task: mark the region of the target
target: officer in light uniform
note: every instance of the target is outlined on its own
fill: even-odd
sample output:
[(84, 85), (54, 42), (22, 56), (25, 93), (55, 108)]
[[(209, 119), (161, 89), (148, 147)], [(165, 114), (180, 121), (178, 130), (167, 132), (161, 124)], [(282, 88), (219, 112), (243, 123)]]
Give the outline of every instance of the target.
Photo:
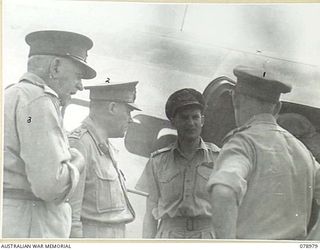
[(4, 152), (2, 236), (6, 238), (54, 238), (69, 237), (71, 226), (71, 208), (67, 201), (78, 183), (79, 175), (83, 168), (84, 160), (80, 153), (75, 149), (69, 147), (68, 140), (62, 125), (62, 119), (60, 108), (67, 103), (71, 95), (82, 89), (81, 79), (90, 79), (96, 76), (96, 72), (86, 64), (87, 52), (93, 45), (92, 41), (87, 37), (71, 32), (47, 30), (30, 33), (26, 37), (26, 41), (30, 48), (28, 63), (28, 72), (23, 75), (18, 83), (8, 86), (4, 92), (5, 99), (4, 106)]
[(304, 239), (307, 234), (307, 226), (310, 219), (312, 199), (320, 199), (320, 177), (319, 166), (312, 155), (300, 141), (276, 123), (275, 117), (280, 109), (281, 105), (279, 101), (280, 94), (290, 92), (292, 87), (275, 79), (270, 72), (242, 66), (233, 69), (237, 80), (233, 94), (233, 103), (235, 111), (235, 119), (238, 127), (228, 135), (218, 157), (215, 171), (211, 175), (208, 184), (208, 189), (211, 194), (213, 213), (213, 222), (216, 229), (217, 238), (260, 239), (281, 239), (285, 240)]
[(73, 223), (71, 237), (100, 238), (125, 238), (125, 225), (134, 220), (135, 214), (127, 195), (123, 174), (119, 168), (114, 157), (115, 151), (108, 138), (124, 137), (126, 131), (130, 122), (132, 122), (131, 111), (136, 110), (140, 110), (134, 103), (136, 95), (136, 86), (138, 82), (132, 82), (120, 84), (102, 84), (87, 86), (84, 88), (90, 90), (90, 115), (83, 121), (81, 126), (73, 131), (69, 136), (70, 145), (78, 149), (83, 155), (85, 159), (85, 170), (81, 176), (79, 185), (74, 195), (70, 201), (73, 211)]
[(159, 150), (153, 153), (150, 158), (141, 177), (136, 185), (136, 189), (149, 193), (146, 206), (146, 213), (144, 217), (143, 230), (143, 238), (214, 238), (215, 236), (211, 221), (211, 210), (209, 194), (206, 189), (206, 184), (211, 173), (215, 165), (219, 150), (217, 146), (211, 143), (204, 142), (200, 136), (202, 127), (204, 123), (203, 113), (205, 106), (205, 102), (202, 94), (193, 89), (186, 88), (174, 92), (169, 98), (166, 104), (166, 114), (173, 126), (177, 129), (178, 137), (175, 143)]

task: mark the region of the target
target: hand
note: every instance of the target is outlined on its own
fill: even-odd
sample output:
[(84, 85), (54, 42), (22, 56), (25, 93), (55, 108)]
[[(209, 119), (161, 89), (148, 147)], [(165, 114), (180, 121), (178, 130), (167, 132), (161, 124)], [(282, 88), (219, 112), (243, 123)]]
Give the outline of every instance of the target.
[(80, 173), (82, 173), (83, 170), (85, 165), (85, 160), (82, 154), (75, 148), (70, 148), (69, 151), (71, 155), (71, 158), (70, 163), (77, 167)]

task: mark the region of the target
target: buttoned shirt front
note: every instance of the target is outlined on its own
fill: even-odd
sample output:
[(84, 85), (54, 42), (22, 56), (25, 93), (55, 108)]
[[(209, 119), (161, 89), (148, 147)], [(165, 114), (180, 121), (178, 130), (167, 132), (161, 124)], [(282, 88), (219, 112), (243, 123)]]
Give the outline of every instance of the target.
[(243, 126), (233, 132), (229, 139), (224, 145), (217, 160), (216, 169), (212, 174), (208, 183), (209, 191), (215, 184), (221, 184), (229, 187), (235, 192), (238, 204), (237, 238), (252, 239), (303, 239), (307, 233), (307, 225), (310, 218), (311, 206), (313, 197), (318, 199), (320, 194), (320, 181), (319, 166), (311, 154), (299, 140), (276, 124), (275, 118), (270, 114), (260, 114), (252, 118)]
[(178, 142), (166, 148), (161, 149), (152, 154), (136, 186), (136, 189), (149, 193), (149, 199), (155, 202), (156, 206), (152, 212), (155, 219), (183, 216), (187, 217), (204, 216), (211, 217), (211, 207), (209, 198), (209, 194), (206, 189), (206, 184), (215, 164), (219, 149), (218, 147), (211, 143), (206, 143), (201, 139), (200, 144), (193, 158), (189, 160), (183, 155), (178, 146)]
[(104, 223), (127, 223), (133, 220), (135, 215), (132, 207), (127, 196), (122, 173), (118, 168), (114, 157), (115, 151), (107, 139), (102, 137), (91, 118), (87, 117), (79, 128), (75, 129), (69, 136), (70, 145), (76, 148), (81, 152), (85, 159), (85, 170), (81, 176), (79, 184), (74, 195), (70, 200), (73, 211), (73, 220), (72, 237), (82, 237), (82, 220), (89, 220)]

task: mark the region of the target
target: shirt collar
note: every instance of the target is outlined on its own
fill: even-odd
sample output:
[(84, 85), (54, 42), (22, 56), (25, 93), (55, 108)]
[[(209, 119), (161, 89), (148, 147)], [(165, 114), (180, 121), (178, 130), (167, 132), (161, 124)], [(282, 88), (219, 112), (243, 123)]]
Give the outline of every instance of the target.
[(276, 121), (275, 117), (272, 114), (268, 113), (263, 113), (255, 115), (248, 120), (245, 124), (245, 126), (251, 125), (254, 124), (266, 123), (277, 124)]
[(51, 94), (55, 96), (59, 99), (59, 97), (58, 95), (53, 89), (46, 85), (45, 81), (41, 78), (35, 74), (30, 72), (26, 72), (19, 80), (19, 82), (23, 81), (27, 81), (31, 83), (44, 89), (44, 92), (47, 93)]
[[(201, 137), (200, 138), (200, 142), (198, 147), (197, 150), (205, 150), (203, 151), (208, 152), (208, 148), (207, 146)], [(177, 152), (181, 153), (181, 149), (180, 151), (178, 140), (176, 140), (172, 145), (172, 149), (170, 150), (175, 151), (179, 151)]]

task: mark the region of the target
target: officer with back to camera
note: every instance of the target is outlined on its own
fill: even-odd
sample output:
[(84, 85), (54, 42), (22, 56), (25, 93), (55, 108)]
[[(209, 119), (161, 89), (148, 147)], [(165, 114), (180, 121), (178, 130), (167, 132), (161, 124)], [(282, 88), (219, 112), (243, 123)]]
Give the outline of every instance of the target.
[(108, 138), (123, 138), (129, 125), (132, 121), (131, 114), (132, 110), (140, 110), (134, 103), (136, 95), (136, 86), (138, 82), (131, 82), (120, 84), (102, 84), (87, 86), (83, 87), (90, 90), (90, 112), (88, 117), (84, 119), (81, 126), (73, 131), (69, 136), (70, 145), (78, 149), (83, 155), (85, 159), (85, 170), (81, 176), (78, 187), (70, 201), (73, 211), (73, 221), (71, 237), (98, 238), (125, 238), (125, 232), (126, 224), (134, 220), (135, 214), (128, 198), (126, 188), (124, 184), (124, 177), (118, 166), (115, 156), (116, 150), (110, 142)]
[(279, 100), (281, 93), (289, 93), (292, 87), (279, 81), (270, 72), (248, 67), (240, 66), (233, 69), (237, 80), (232, 97), (237, 128), (228, 135), (218, 157), (215, 171), (211, 175), (208, 184), (208, 189), (211, 194), (213, 224), (216, 230), (217, 238), (232, 239), (271, 239), (284, 240), (305, 239), (307, 232), (307, 226), (310, 218), (312, 199), (320, 199), (320, 173), (319, 166), (312, 155), (300, 141), (287, 131), (278, 125), (275, 118), (281, 108), (281, 104)]
[(62, 119), (60, 108), (67, 103), (71, 95), (82, 89), (81, 79), (90, 79), (95, 77), (96, 72), (86, 64), (87, 51), (93, 46), (92, 40), (85, 36), (76, 33), (61, 31), (46, 30), (31, 33), (26, 36), (26, 41), (30, 48), (28, 63), (28, 72), (23, 75), (18, 83), (8, 86), (4, 92), (5, 99), (4, 106), (4, 155), (2, 235), (5, 238), (64, 238), (69, 237), (71, 226), (71, 208), (67, 201), (78, 183), (80, 173), (83, 169), (84, 160), (78, 150), (69, 147), (67, 137), (62, 126)]
[(168, 118), (177, 130), (178, 137), (175, 143), (167, 147), (160, 149), (152, 154), (146, 166), (144, 171), (137, 184), (136, 188), (145, 192), (149, 193), (146, 205), (146, 211), (143, 224), (143, 238), (149, 238), (215, 238), (214, 228), (212, 228), (210, 199), (209, 194), (206, 189), (206, 184), (211, 173), (215, 165), (219, 150), (217, 146), (211, 143), (204, 142), (200, 136), (204, 120), (203, 114), (205, 107), (205, 102), (201, 93), (193, 89), (185, 88), (177, 91), (172, 94), (167, 101), (165, 110)]

